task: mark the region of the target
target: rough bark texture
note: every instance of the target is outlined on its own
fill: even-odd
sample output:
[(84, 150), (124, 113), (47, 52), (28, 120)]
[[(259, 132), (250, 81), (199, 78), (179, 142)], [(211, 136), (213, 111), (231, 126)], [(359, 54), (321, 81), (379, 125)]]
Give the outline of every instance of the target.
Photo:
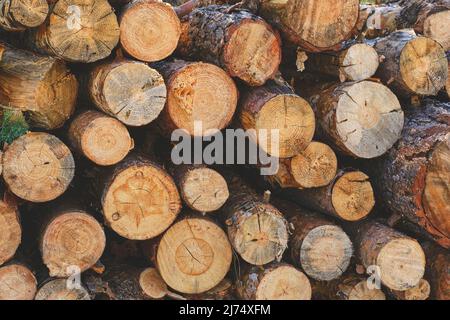
[(423, 247), (427, 256), (427, 267), (426, 271), (427, 279), (429, 279), (431, 287), (431, 299), (442, 300), (450, 300), (450, 275), (449, 271), (450, 267), (450, 256), (449, 252), (431, 243), (424, 243)]
[(0, 7), (0, 27), (8, 31), (22, 31), (28, 28), (37, 27), (45, 21), (49, 10), (48, 4), (46, 0), (6, 0), (1, 2)]

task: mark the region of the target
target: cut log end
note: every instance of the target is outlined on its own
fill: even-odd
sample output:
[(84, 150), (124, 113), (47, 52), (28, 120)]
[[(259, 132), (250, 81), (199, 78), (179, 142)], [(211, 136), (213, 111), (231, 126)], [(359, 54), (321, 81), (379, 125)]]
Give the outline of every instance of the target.
[(104, 250), (106, 241), (104, 232), (100, 224), (92, 216), (80, 211), (75, 211), (71, 212), (66, 212), (54, 218), (46, 228), (42, 238), (41, 248), (43, 261), (49, 270), (50, 277), (69, 277), (73, 272), (72, 267), (78, 267), (82, 272), (93, 266), (100, 258)]
[(172, 178), (160, 168), (153, 165), (135, 165), (126, 168), (116, 175), (110, 185), (105, 191), (102, 199), (103, 209), (103, 213), (108, 223), (114, 231), (126, 238), (136, 240), (143, 240), (152, 238), (160, 234), (172, 224), (179, 212), (181, 207), (181, 203), (177, 188)]
[[(167, 111), (176, 128), (182, 128), (188, 131), (192, 136), (211, 135), (212, 131), (224, 129), (230, 122), (236, 109), (238, 94), (237, 89), (232, 79), (221, 69), (211, 64), (197, 62), (188, 64), (179, 71), (176, 71), (167, 84), (168, 88), (168, 94)], [(201, 129), (194, 127), (200, 123)]]
[(229, 195), (228, 187), (225, 180), (217, 171), (207, 168), (193, 168), (186, 173), (180, 187), (181, 195), (188, 206), (193, 209), (200, 212), (209, 212), (217, 210), (225, 203)]
[(52, 135), (45, 133), (35, 133), (29, 133), (16, 139), (7, 149), (4, 154), (3, 160), (4, 170), (3, 174), (6, 184), (13, 193), (23, 199), (33, 202), (44, 202), (52, 200), (64, 193), (74, 176), (75, 166), (73, 157), (69, 149), (59, 139)]
[(264, 274), (256, 290), (255, 299), (258, 300), (310, 300), (312, 293), (311, 285), (309, 279), (302, 272), (291, 266), (287, 265), (282, 265)]
[(393, 296), (398, 300), (426, 300), (429, 298), (431, 291), (431, 287), (429, 282), (425, 279), (421, 279), (417, 285), (404, 291), (392, 291)]
[(161, 277), (156, 268), (147, 268), (141, 272), (139, 278), (139, 282), (140, 286), (145, 294), (150, 297), (154, 299), (160, 299), (166, 296), (168, 292), (167, 285)]
[(281, 42), (278, 35), (268, 24), (261, 20), (244, 19), (241, 23), (233, 28), (228, 41), (224, 49), (224, 55), (225, 67), (231, 76), (240, 78), (251, 86), (256, 86), (263, 85), (267, 80), (272, 78), (278, 70), (278, 67), (281, 60), (281, 52), (280, 48)]
[(448, 29), (448, 21), (450, 21), (450, 10), (442, 10), (444, 11), (437, 12), (428, 16), (423, 23), (423, 34), (428, 37), (435, 40), (440, 43), (443, 47), (445, 51), (450, 50), (450, 32)]
[(432, 39), (424, 37), (418, 37), (408, 42), (403, 49), (400, 56), (400, 71), (402, 79), (406, 86), (413, 92), (420, 95), (436, 95), (445, 85), (447, 80), (448, 64), (445, 52), (439, 43)]
[(379, 65), (379, 58), (376, 50), (372, 47), (366, 44), (354, 44), (347, 50), (342, 62), (340, 70), (345, 76), (346, 79), (353, 81), (358, 81), (367, 79), (373, 76), (377, 70)]
[(142, 1), (131, 4), (123, 13), (120, 22), (120, 41), (122, 46), (130, 55), (139, 60), (150, 62), (162, 60), (172, 54), (175, 49), (176, 49), (181, 32), (181, 26), (180, 21), (172, 7), (165, 3), (154, 1)]
[(48, 282), (41, 286), (36, 295), (35, 300), (90, 300), (90, 296), (85, 288), (81, 286), (77, 288), (69, 288), (69, 285), (73, 285), (69, 280), (63, 279), (55, 279)]
[(312, 141), (305, 150), (291, 159), (290, 166), (290, 172), (296, 183), (303, 188), (310, 188), (326, 186), (332, 181), (336, 174), (337, 170), (337, 157), (333, 150), (325, 144)]
[(409, 238), (399, 238), (388, 241), (382, 248), (377, 256), (376, 263), (379, 266), (381, 274), (381, 282), (391, 289), (402, 291), (416, 286), (423, 277), (425, 269), (425, 256), (421, 247), (417, 241)]
[(311, 230), (305, 238), (302, 243), (300, 255), (300, 262), (303, 269), (309, 276), (317, 280), (324, 281), (329, 281), (340, 277), (344, 271), (348, 268), (353, 252), (353, 246), (351, 241), (345, 232), (340, 227), (332, 225), (322, 225)]
[(0, 300), (33, 300), (35, 296), (37, 288), (37, 282), (35, 277), (31, 271), (24, 266), (17, 264), (12, 264), (0, 268)]
[(19, 220), (17, 209), (11, 206), (5, 202), (0, 200), (0, 265), (4, 264), (4, 263), (12, 258), (21, 242), (22, 231), (21, 226)]
[(386, 296), (385, 295), (381, 289), (373, 288), (369, 288), (367, 284), (368, 280), (364, 279), (356, 284), (350, 291), (348, 295), (348, 300), (365, 300), (363, 301), (372, 300), (386, 300)]
[(11, 6), (9, 9), (9, 15), (13, 18), (15, 23), (24, 28), (31, 28), (36, 27), (42, 24), (45, 20), (47, 16), (49, 9), (48, 4), (46, 0), (16, 0), (11, 2)]
[(332, 190), (332, 204), (339, 217), (347, 221), (357, 221), (362, 219), (370, 213), (375, 204), (374, 193), (372, 186), (367, 175), (359, 171), (345, 173), (340, 177), (338, 179), (335, 183)]
[(230, 244), (226, 235), (221, 228), (212, 222), (205, 219), (197, 218), (187, 218), (173, 225), (163, 236), (157, 251), (157, 264), (159, 272), (166, 283), (172, 288), (180, 292), (193, 294), (204, 292), (216, 286), (222, 281), (229, 270), (232, 258), (232, 252)]

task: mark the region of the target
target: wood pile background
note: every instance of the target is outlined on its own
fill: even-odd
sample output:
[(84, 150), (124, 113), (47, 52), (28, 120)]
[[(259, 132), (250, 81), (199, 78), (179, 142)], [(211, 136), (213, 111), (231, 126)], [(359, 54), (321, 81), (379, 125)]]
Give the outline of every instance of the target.
[[(450, 299), (450, 79), (448, 75), (450, 50), (450, 0), (361, 1), (355, 0), (170, 0), (163, 2), (148, 0), (6, 0), (0, 2), (0, 300), (7, 299), (189, 299), (334, 299), (397, 299), (401, 300)], [(260, 176), (261, 165), (176, 165), (170, 159), (172, 131), (181, 128), (197, 138), (210, 136), (211, 129), (279, 129), (279, 150), (273, 152), (271, 139), (252, 135), (253, 142), (280, 162), (276, 175)], [(77, 271), (81, 271), (81, 287), (66, 286), (77, 279)], [(203, 127), (199, 133), (193, 125), (200, 120)]]

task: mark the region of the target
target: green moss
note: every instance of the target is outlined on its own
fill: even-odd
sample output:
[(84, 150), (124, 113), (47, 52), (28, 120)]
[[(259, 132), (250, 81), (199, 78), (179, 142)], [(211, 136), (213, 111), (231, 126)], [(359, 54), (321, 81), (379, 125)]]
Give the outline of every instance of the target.
[(29, 126), (25, 119), (23, 113), (19, 111), (10, 110), (6, 110), (0, 111), (0, 146), (3, 146), (5, 142), (9, 144), (14, 140), (24, 134), (29, 130)]

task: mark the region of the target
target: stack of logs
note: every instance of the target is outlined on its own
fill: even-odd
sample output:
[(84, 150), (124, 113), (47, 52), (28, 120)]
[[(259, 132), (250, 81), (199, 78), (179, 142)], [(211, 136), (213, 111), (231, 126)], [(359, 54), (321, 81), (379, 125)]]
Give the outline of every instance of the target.
[[(360, 4), (359, 0), (198, 0), (161, 2), (154, 0), (3, 0), (0, 5), (0, 136), (2, 147), (0, 154), (0, 299), (258, 299), (353, 299), (450, 300), (450, 86), (448, 57), (450, 48), (450, 0), (377, 1), (377, 5)], [(257, 132), (248, 138), (279, 163), (276, 174), (260, 176), (262, 165), (176, 164), (171, 160), (171, 134), (178, 128), (192, 137), (211, 141), (212, 134), (229, 127)], [(30, 131), (5, 139), (11, 124), (9, 113), (26, 120)], [(259, 133), (264, 129), (279, 131), (278, 143)], [(81, 286), (67, 286), (80, 272)]]

